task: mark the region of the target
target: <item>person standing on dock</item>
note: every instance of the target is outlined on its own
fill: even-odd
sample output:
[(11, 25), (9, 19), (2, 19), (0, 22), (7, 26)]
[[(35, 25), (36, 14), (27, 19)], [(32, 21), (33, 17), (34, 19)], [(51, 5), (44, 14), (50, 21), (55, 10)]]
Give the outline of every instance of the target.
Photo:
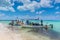
[(26, 20), (26, 24), (29, 25), (29, 20)]
[(13, 19), (10, 24), (9, 22), (9, 25), (11, 25), (11, 28), (13, 31), (14, 21)]
[(43, 20), (41, 20), (41, 26), (43, 26)]
[(9, 23), (9, 25), (14, 26), (14, 20), (10, 20), (12, 21)]

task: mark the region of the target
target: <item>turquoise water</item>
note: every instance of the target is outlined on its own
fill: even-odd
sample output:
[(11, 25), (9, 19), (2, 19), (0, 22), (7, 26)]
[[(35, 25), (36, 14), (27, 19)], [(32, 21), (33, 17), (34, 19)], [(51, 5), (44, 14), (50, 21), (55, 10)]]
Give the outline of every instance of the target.
[(0, 21), (0, 23), (9, 24), (11, 22), (9, 21)]
[(52, 29), (58, 32), (60, 32), (60, 21), (46, 21), (43, 23), (48, 24), (53, 24), (54, 28)]
[[(42, 21), (44, 22), (44, 25), (48, 24), (46, 25), (53, 24), (54, 28), (52, 29), (58, 32), (60, 32), (60, 21)], [(11, 22), (9, 21), (0, 21), (0, 23), (9, 24)], [(35, 22), (40, 23), (40, 21), (36, 20), (38, 21), (34, 21), (34, 20), (31, 22)], [(31, 21), (31, 20), (30, 19), (30, 21)]]

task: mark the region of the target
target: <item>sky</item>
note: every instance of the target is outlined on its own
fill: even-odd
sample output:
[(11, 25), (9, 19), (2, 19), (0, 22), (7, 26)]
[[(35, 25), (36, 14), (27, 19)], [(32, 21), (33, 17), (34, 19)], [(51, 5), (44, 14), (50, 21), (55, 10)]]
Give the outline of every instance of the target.
[(37, 18), (45, 20), (60, 20), (60, 0), (0, 0), (0, 20), (14, 20), (18, 17), (20, 19), (37, 19)]

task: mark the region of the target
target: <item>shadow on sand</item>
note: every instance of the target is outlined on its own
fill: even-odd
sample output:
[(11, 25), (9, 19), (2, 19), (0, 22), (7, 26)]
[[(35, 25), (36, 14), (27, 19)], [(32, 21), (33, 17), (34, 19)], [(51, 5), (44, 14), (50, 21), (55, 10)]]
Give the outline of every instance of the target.
[(47, 36), (48, 37), (52, 40), (52, 39), (56, 40), (60, 40), (60, 33), (54, 30), (44, 30), (40, 29), (40, 30), (37, 31), (39, 32), (35, 31), (29, 31), (32, 32), (37, 33), (39, 35)]

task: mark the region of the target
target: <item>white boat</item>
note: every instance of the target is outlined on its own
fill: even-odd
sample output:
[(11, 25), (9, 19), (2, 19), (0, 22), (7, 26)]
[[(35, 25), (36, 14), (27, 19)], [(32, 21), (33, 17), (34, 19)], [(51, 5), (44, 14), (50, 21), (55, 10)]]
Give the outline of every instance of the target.
[(53, 27), (52, 23), (51, 25), (46, 25), (40, 26), (28, 25), (22, 25), (21, 24), (22, 28), (27, 28), (34, 29), (38, 29), (42, 28), (47, 29), (52, 29)]

